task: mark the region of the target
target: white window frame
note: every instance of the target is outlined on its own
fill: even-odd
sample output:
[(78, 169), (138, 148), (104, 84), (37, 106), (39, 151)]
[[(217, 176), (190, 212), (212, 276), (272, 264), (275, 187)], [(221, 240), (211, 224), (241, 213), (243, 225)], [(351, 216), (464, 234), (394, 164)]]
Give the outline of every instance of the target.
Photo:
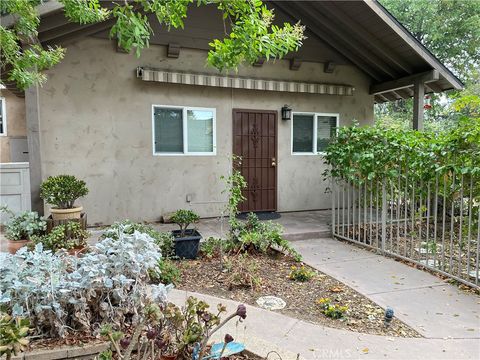
[[(336, 117), (336, 131), (338, 131), (339, 123), (339, 113), (330, 113), (308, 112), (292, 112), (291, 121), (291, 137), (290, 135), (291, 143), (291, 155), (299, 156), (304, 155), (308, 156), (315, 155), (324, 155), (326, 152), (317, 152), (317, 143), (318, 142), (317, 135), (318, 117), (326, 116), (327, 117)], [(313, 115), (314, 119), (313, 134), (313, 152), (293, 152), (293, 129), (294, 115)]]
[[(152, 154), (155, 156), (216, 156), (216, 108), (193, 107), (189, 106), (163, 105), (160, 105), (152, 104)], [(183, 145), (183, 152), (155, 152), (155, 108), (165, 108), (169, 109), (182, 110)], [(209, 111), (213, 113), (212, 136), (213, 136), (212, 143), (212, 152), (188, 152), (188, 135), (187, 112), (189, 110)]]
[(6, 100), (4, 97), (0, 97), (0, 101), (1, 103), (0, 105), (2, 109), (2, 118), (3, 132), (0, 132), (0, 136), (7, 136), (7, 123), (6, 104)]

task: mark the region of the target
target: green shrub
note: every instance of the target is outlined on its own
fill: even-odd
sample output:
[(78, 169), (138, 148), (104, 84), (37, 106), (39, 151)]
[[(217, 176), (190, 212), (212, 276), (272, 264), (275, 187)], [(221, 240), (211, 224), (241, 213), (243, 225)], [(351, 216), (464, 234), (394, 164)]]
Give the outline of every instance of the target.
[(304, 282), (311, 280), (316, 274), (315, 272), (311, 270), (307, 267), (303, 265), (299, 266), (301, 267), (291, 266), (291, 271), (288, 278), (295, 281)]
[(322, 310), (323, 313), (327, 316), (334, 319), (339, 319), (344, 318), (348, 310), (348, 306), (343, 306), (336, 304), (332, 304), (331, 299), (329, 298), (320, 298), (317, 302), (320, 306)]
[(40, 191), (40, 196), (49, 204), (61, 209), (73, 208), (75, 200), (88, 194), (88, 190), (85, 181), (78, 179), (71, 175), (60, 175), (56, 176), (51, 176), (41, 184)]
[(177, 284), (181, 277), (181, 272), (172, 260), (162, 258), (158, 262), (157, 268), (149, 269), (149, 275), (152, 282), (157, 283), (161, 283), (166, 285), (171, 284)]
[(6, 359), (10, 359), (12, 355), (18, 355), (20, 352), (25, 351), (29, 342), (27, 336), (30, 330), (30, 322), (28, 319), (19, 317), (13, 317), (9, 315), (0, 313), (0, 358), (6, 353)]
[(253, 258), (252, 258), (245, 253), (241, 254), (230, 256), (225, 263), (225, 268), (227, 272), (227, 276), (225, 282), (230, 290), (239, 287), (251, 288), (256, 289), (260, 287), (262, 280), (258, 273), (259, 269)]
[(170, 258), (174, 256), (174, 238), (170, 232), (160, 232), (156, 230), (152, 227), (148, 225), (139, 223), (135, 223), (129, 220), (125, 220), (121, 222), (116, 222), (106, 229), (104, 233), (101, 237), (102, 239), (109, 238), (116, 240), (120, 239), (120, 234), (124, 234), (131, 235), (136, 231), (147, 234), (155, 240), (155, 242), (159, 247), (164, 258)]
[(32, 236), (32, 241), (36, 244), (42, 243), (44, 249), (55, 252), (61, 249), (70, 250), (70, 249), (79, 248), (86, 246), (86, 242), (85, 239), (89, 236), (88, 232), (82, 229), (80, 223), (75, 221), (71, 221), (65, 224), (55, 226), (50, 233), (42, 236)]
[(212, 237), (209, 237), (208, 239), (200, 244), (200, 251), (205, 258), (211, 259), (215, 257), (220, 257), (223, 252), (228, 252), (232, 249), (232, 245), (231, 241)]
[(255, 214), (251, 213), (247, 216), (247, 220), (240, 229), (238, 239), (238, 246), (240, 251), (247, 252), (258, 251), (256, 252), (266, 253), (271, 248), (277, 248), (287, 253), (294, 258), (297, 262), (301, 261), (301, 255), (296, 250), (292, 248), (289, 242), (282, 237), (283, 227), (279, 224), (275, 223), (271, 221), (261, 222)]
[(392, 129), (385, 129), (377, 126), (361, 127), (357, 125), (339, 128), (335, 137), (330, 143), (326, 150), (325, 161), (329, 166), (323, 175), (330, 176), (359, 184), (369, 181), (387, 179), (398, 180), (398, 170), (408, 168), (409, 180), (421, 180), (425, 181), (434, 180), (437, 173), (441, 175), (450, 176), (452, 171), (466, 175), (480, 175), (480, 118), (464, 118), (459, 122), (458, 126), (451, 130), (438, 133), (423, 131)]
[(0, 207), (0, 211), (7, 213), (11, 216), (5, 227), (5, 234), (8, 239), (13, 241), (22, 240), (26, 240), (30, 239), (33, 235), (41, 235), (46, 229), (46, 223), (44, 219), (39, 216), (37, 212), (27, 211), (23, 212), (17, 216), (10, 210), (6, 206)]
[(189, 225), (196, 222), (200, 219), (198, 215), (194, 212), (190, 210), (185, 210), (181, 209), (176, 211), (171, 218), (171, 220), (179, 226), (180, 230), (180, 237), (184, 237), (188, 228)]

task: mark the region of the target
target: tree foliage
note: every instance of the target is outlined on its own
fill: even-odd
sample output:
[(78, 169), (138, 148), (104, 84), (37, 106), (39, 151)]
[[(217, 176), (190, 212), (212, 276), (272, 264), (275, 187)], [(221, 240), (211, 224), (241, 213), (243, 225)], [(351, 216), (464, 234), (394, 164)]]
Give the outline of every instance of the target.
[[(221, 71), (226, 70), (236, 70), (242, 64), (253, 64), (260, 58), (272, 59), (281, 58), (291, 51), (295, 51), (302, 45), (304, 28), (299, 24), (284, 23), (282, 27), (273, 24), (274, 12), (266, 7), (261, 0), (232, 1), (228, 0), (151, 0), (113, 1), (113, 7), (105, 8), (100, 0), (58, 0), (64, 7), (65, 16), (71, 22), (82, 24), (92, 24), (112, 18), (117, 20), (111, 29), (110, 36), (118, 41), (119, 46), (129, 52), (134, 49), (138, 57), (142, 50), (148, 47), (153, 32), (150, 21), (152, 13), (160, 24), (170, 28), (183, 28), (189, 6), (195, 3), (198, 6), (215, 6), (222, 12), (225, 25), (225, 38), (211, 40), (207, 63)], [(3, 71), (7, 71), (9, 80), (15, 82), (19, 88), (25, 89), (34, 84), (41, 84), (47, 80), (43, 70), (49, 69), (62, 60), (66, 50), (58, 46), (44, 48), (38, 44), (37, 38), (40, 21), (36, 6), (40, 4), (42, 0), (2, 0), (0, 4), (0, 13), (13, 15), (17, 22), (10, 28), (0, 25), (0, 46), (2, 50), (0, 65)]]
[(480, 1), (470, 0), (380, 0), (381, 4), (385, 7), (421, 42), (441, 61), (454, 71), (459, 77), (465, 80), (469, 78), (471, 70), (480, 67)]
[[(425, 130), (437, 131), (451, 129), (464, 116), (475, 116), (478, 112), (480, 100), (480, 1), (464, 0), (380, 0), (381, 4), (390, 12), (422, 43), (441, 61), (465, 82), (465, 90), (460, 92), (456, 91), (440, 94), (431, 94), (431, 109), (425, 110)], [(411, 128), (411, 123), (413, 115), (413, 103), (412, 98), (391, 103), (378, 104), (375, 108), (375, 117), (378, 123), (384, 127), (403, 129)]]

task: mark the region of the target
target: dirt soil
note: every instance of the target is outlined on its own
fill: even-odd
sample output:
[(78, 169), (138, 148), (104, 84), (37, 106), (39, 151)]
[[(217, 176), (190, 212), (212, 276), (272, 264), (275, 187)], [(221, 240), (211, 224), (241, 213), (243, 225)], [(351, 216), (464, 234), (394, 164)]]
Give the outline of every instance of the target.
[[(363, 333), (399, 337), (422, 337), (416, 331), (399, 320), (395, 318), (389, 327), (384, 327), (384, 309), (344, 284), (324, 274), (317, 271), (315, 276), (307, 282), (300, 282), (289, 279), (292, 266), (300, 266), (293, 259), (277, 252), (273, 252), (267, 255), (250, 255), (257, 275), (261, 282), (256, 288), (238, 287), (229, 288), (229, 272), (221, 269), (220, 259), (214, 259), (200, 258), (196, 260), (183, 260), (176, 262), (182, 272), (182, 276), (176, 288), (195, 292), (199, 292), (256, 306), (256, 300), (262, 296), (272, 295), (282, 298), (287, 304), (285, 308), (278, 311), (285, 315), (320, 325)], [(321, 298), (330, 298), (333, 304), (349, 306), (345, 319), (332, 319), (323, 314), (317, 300)]]

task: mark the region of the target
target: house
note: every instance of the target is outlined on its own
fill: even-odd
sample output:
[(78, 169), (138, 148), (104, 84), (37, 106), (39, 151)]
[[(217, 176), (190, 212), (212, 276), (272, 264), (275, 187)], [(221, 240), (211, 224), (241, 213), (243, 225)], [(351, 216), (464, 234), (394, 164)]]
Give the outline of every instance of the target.
[[(231, 154), (242, 156), (242, 171), (248, 183), (243, 211), (296, 211), (329, 208), (330, 200), (322, 174), (324, 167), (321, 154), (337, 126), (349, 125), (354, 121), (367, 125), (373, 123), (373, 104), (413, 96), (415, 100), (414, 127), (422, 128), (424, 94), (462, 88), (462, 83), (376, 1), (320, 1), (316, 2), (272, 1), (267, 3), (275, 9), (277, 22), (300, 20), (307, 27), (304, 47), (282, 60), (263, 62), (226, 74), (205, 66), (208, 44), (215, 37), (223, 37), (223, 23), (219, 13), (212, 7), (191, 7), (183, 30), (167, 31), (151, 19), (155, 35), (140, 57), (122, 52), (109, 37), (110, 20), (94, 25), (69, 24), (64, 17), (59, 3), (51, 1), (41, 5), (42, 20), (37, 38), (42, 45), (60, 44), (68, 49), (65, 59), (48, 73), (48, 82), (42, 87), (33, 87), (20, 94), (10, 83), (2, 92), (8, 115), (7, 128), (27, 129), (32, 207), (43, 211), (43, 204), (39, 196), (39, 185), (47, 176), (65, 173), (72, 174), (86, 181), (91, 193), (80, 201), (88, 213), (90, 223), (105, 224), (124, 218), (153, 221), (165, 213), (181, 208), (189, 208), (206, 217), (219, 215), (225, 205), (224, 182), (219, 178), (232, 170)], [(2, 140), (2, 161), (8, 161), (7, 144)], [(3, 18), (4, 24), (13, 19)]]

